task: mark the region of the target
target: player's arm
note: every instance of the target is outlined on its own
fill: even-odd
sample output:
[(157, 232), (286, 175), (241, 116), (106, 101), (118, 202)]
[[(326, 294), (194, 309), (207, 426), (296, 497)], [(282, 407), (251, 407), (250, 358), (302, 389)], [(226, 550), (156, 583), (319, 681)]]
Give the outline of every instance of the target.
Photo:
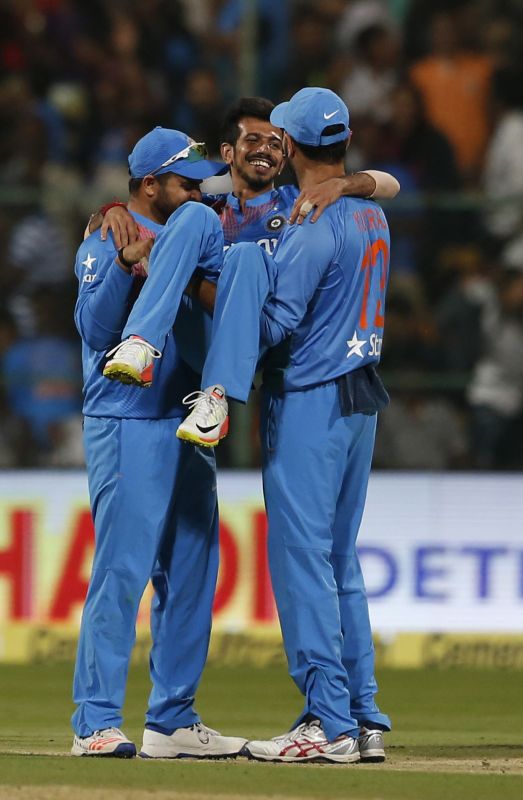
[(106, 241), (108, 232), (112, 232), (115, 244), (118, 249), (131, 244), (138, 240), (138, 230), (136, 222), (134, 218), (129, 212), (125, 204), (117, 201), (103, 206), (97, 211), (92, 214), (90, 218), (84, 234), (84, 239), (100, 228), (100, 237), (102, 241)]
[(217, 284), (204, 277), (203, 273), (198, 269), (190, 280), (186, 288), (185, 293), (190, 297), (197, 300), (205, 310), (212, 315), (214, 309), (217, 290)]
[[(324, 217), (315, 229), (309, 224), (299, 227), (288, 228), (281, 240), (274, 257), (276, 277), (274, 294), (268, 299), (263, 308), (260, 323), (260, 333), (262, 342), (269, 347), (277, 345), (297, 328), (307, 311), (308, 306), (335, 254), (335, 238), (330, 224)], [(341, 275), (331, 277), (333, 281), (342, 279)]]
[(310, 212), (315, 209), (310, 221), (315, 223), (326, 208), (343, 196), (353, 196), (365, 198), (388, 199), (394, 198), (400, 190), (400, 185), (396, 178), (388, 173), (375, 170), (368, 170), (349, 175), (329, 179), (318, 184), (314, 187), (301, 191), (294, 204), (289, 223), (301, 224)]
[(126, 332), (141, 335), (144, 320), (154, 313), (159, 336), (165, 336), (174, 323), (182, 297), (196, 270), (200, 269), (205, 277), (219, 274), (223, 257), (223, 232), (217, 215), (201, 203), (187, 201), (170, 216), (162, 230), (158, 235), (151, 255), (149, 276), (133, 308), (126, 325)]
[(82, 338), (91, 349), (102, 351), (110, 347), (119, 339), (129, 313), (131, 293), (133, 288), (132, 263), (148, 256), (153, 239), (143, 240), (123, 248), (115, 255), (114, 250), (97, 239), (91, 238), (83, 243), (78, 252), (75, 267), (75, 271), (79, 281), (79, 292), (74, 315), (76, 326)]

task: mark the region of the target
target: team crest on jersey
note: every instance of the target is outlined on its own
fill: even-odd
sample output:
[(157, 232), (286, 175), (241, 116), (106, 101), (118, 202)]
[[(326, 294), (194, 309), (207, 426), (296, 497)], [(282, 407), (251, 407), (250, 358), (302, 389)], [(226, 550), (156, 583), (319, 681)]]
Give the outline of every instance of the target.
[(282, 215), (277, 215), (267, 220), (266, 225), (266, 229), (269, 231), (277, 231), (281, 229), (286, 223), (286, 218)]

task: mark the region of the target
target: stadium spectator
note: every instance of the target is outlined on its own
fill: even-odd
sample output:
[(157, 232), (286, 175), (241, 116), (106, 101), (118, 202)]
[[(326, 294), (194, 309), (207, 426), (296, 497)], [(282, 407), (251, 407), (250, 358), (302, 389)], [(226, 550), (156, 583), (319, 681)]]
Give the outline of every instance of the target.
[(521, 263), (518, 268), (504, 266), (499, 275), (496, 296), (485, 306), (482, 318), (482, 348), (468, 387), (467, 394), (472, 413), (471, 426), (471, 444), (474, 467), (481, 469), (523, 469), (523, 461), (520, 444), (523, 425), (523, 337), (523, 271)]
[(489, 204), (485, 221), (488, 231), (495, 239), (499, 246), (506, 244), (523, 231), (523, 100), (521, 88), (523, 83), (523, 71), (511, 67), (495, 71), (492, 81), (493, 132), (487, 148), (484, 173), (484, 187), (486, 199)]
[(397, 83), (401, 53), (397, 34), (384, 25), (376, 24), (362, 30), (356, 38), (354, 59), (348, 73), (340, 86), (340, 94), (350, 106), (355, 128), (358, 129), (358, 118), (363, 115), (369, 115), (379, 122), (389, 121), (392, 115), (391, 98), (393, 90)]
[(429, 470), (440, 471), (459, 468), (468, 465), (468, 437), (463, 415), (451, 401), (432, 387), (424, 389), (418, 384), (410, 389), (397, 387), (394, 391), (394, 401), (380, 414), (377, 431), (373, 467), (381, 469)]
[(410, 70), (410, 77), (421, 93), (428, 118), (432, 124), (447, 136), (453, 147), (457, 163), (465, 182), (474, 186), (478, 182), (488, 137), (488, 103), (489, 83), (492, 70), (490, 59), (484, 55), (471, 52), (464, 48), (459, 38), (459, 30), (456, 26), (455, 13), (434, 13), (431, 22), (431, 47), (428, 55), (413, 64)]
[[(77, 459), (74, 439), (81, 439), (81, 373), (79, 353), (75, 342), (67, 334), (69, 320), (63, 317), (67, 310), (60, 291), (40, 287), (35, 289), (31, 298), (35, 327), (33, 335), (15, 339), (5, 350), (2, 360), (2, 373), (9, 416), (18, 430), (16, 449), (20, 464), (26, 466), (33, 464), (47, 466), (53, 463), (58, 467), (61, 458), (63, 466), (81, 466), (84, 461)], [(64, 445), (66, 439), (72, 432), (71, 449), (68, 455)], [(58, 447), (62, 455), (54, 453)]]

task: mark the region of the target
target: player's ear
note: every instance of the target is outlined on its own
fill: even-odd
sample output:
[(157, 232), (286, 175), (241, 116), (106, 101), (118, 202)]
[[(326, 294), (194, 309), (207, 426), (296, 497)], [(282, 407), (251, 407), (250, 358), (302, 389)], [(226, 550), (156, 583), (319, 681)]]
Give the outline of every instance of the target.
[(286, 159), (287, 159), (293, 156), (295, 151), (294, 142), (292, 138), (285, 132), (283, 141), (284, 155)]
[(233, 155), (234, 149), (232, 144), (225, 142), (221, 144), (220, 150), (222, 159), (227, 165), (231, 165), (233, 159)]
[(142, 186), (145, 193), (148, 197), (153, 197), (156, 191), (157, 182), (154, 176), (148, 175), (143, 178), (142, 182)]

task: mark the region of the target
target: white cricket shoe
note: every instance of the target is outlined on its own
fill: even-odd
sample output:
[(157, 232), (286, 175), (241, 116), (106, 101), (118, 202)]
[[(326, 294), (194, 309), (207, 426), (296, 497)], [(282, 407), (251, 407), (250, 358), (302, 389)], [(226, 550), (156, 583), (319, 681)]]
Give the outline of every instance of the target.
[(190, 413), (178, 428), (176, 434), (178, 438), (206, 447), (214, 447), (227, 435), (229, 427), (228, 406), (223, 386), (215, 385), (207, 388), (203, 391), (192, 392), (183, 399), (183, 403), (192, 409)]
[(140, 337), (132, 335), (107, 353), (108, 360), (103, 370), (103, 375), (112, 380), (117, 380), (125, 384), (136, 385), (145, 388), (151, 386), (153, 375), (153, 359), (161, 358), (161, 353), (148, 342)]
[(247, 741), (245, 738), (225, 736), (199, 722), (189, 727), (177, 729), (169, 735), (145, 728), (142, 747), (139, 755), (143, 758), (167, 758), (171, 759), (188, 757), (206, 759), (235, 758), (239, 753)]
[(120, 729), (113, 727), (95, 731), (92, 735), (85, 737), (74, 736), (73, 745), (71, 751), (71, 755), (76, 756), (98, 756), (122, 758), (133, 758), (136, 754), (136, 749), (135, 744), (128, 739)]
[(267, 741), (248, 741), (242, 753), (255, 760), (282, 762), (351, 763), (357, 763), (360, 759), (358, 740), (343, 734), (330, 743), (327, 739), (318, 719), (302, 724), (292, 731)]
[(370, 729), (362, 726), (358, 740), (361, 761), (368, 763), (379, 763), (385, 761), (385, 752), (383, 734), (382, 730), (378, 729)]

